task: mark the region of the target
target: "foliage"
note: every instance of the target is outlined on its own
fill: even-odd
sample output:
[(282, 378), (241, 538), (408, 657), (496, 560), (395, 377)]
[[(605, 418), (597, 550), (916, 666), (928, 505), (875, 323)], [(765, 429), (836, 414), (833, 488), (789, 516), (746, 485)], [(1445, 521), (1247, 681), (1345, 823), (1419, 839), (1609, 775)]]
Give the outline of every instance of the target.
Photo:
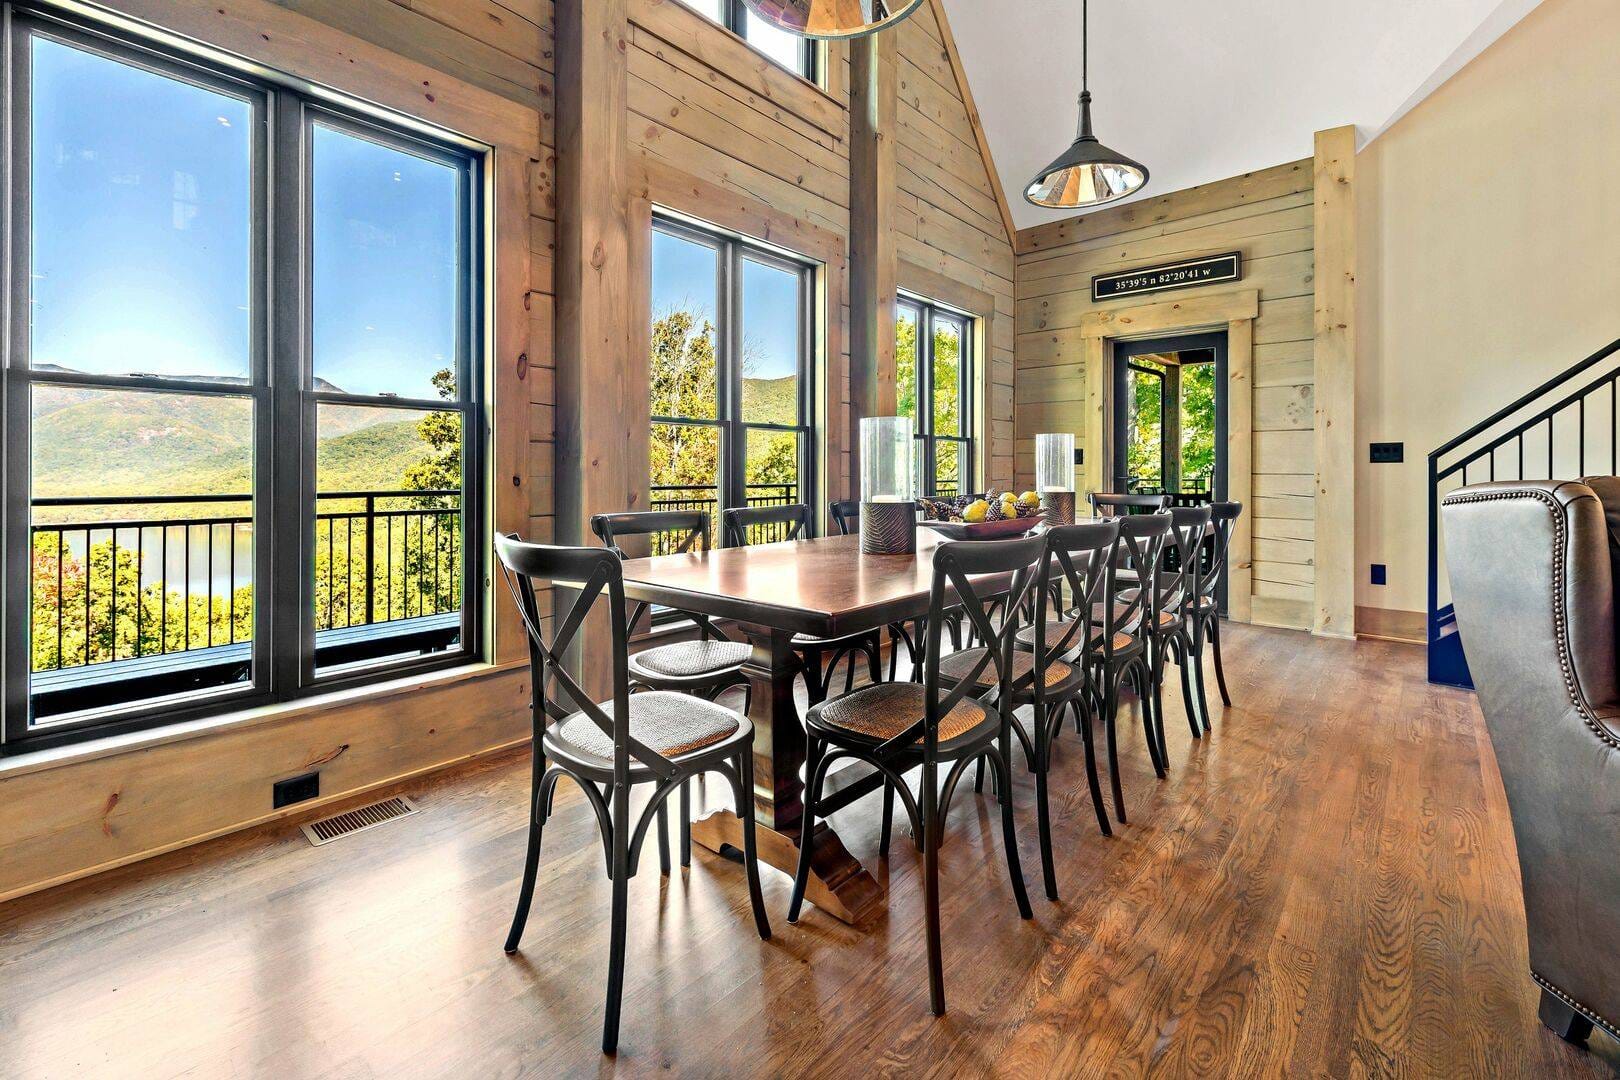
[[(1183, 487), (1191, 489), (1191, 481), (1212, 479), (1215, 462), (1216, 389), (1214, 363), (1184, 364), (1180, 371), (1180, 473)], [(1163, 406), (1163, 381), (1155, 376), (1132, 370), (1130, 374), (1131, 397), (1128, 418), (1129, 445), (1127, 449), (1127, 473), (1139, 486), (1161, 486), (1163, 482), (1161, 410)], [(1164, 367), (1145, 358), (1137, 358), (1133, 363), (1159, 371)]]
[(1181, 435), (1182, 475), (1184, 484), (1196, 478), (1212, 478), (1215, 464), (1215, 430), (1216, 406), (1215, 364), (1211, 363), (1183, 366), (1181, 387), (1182, 399)]
[[(1132, 369), (1128, 374), (1130, 390), (1130, 407), (1127, 420), (1129, 440), (1127, 459), (1128, 474), (1133, 481), (1152, 486), (1163, 485), (1162, 413), (1163, 403), (1163, 378)], [(1159, 366), (1143, 361), (1138, 361), (1142, 366), (1162, 370)]]
[[(961, 341), (951, 328), (937, 327), (933, 339), (933, 395), (932, 431), (937, 435), (963, 436), (961, 404)], [(924, 428), (918, 406), (918, 325), (916, 321), (903, 317), (896, 320), (896, 355), (897, 407), (900, 416), (913, 416), (919, 432)], [(960, 444), (941, 441), (935, 448), (936, 489), (943, 493), (957, 490), (960, 479)]]
[[(108, 507), (100, 518), (77, 507), (65, 512), (89, 528), (38, 532), (32, 545), (32, 668), (41, 671), (252, 641), (255, 586), (236, 583), (253, 559), (253, 532), (250, 524), (97, 526), (95, 521), (128, 517), (127, 507)], [(462, 590), (459, 495), (373, 499), (369, 521), (364, 500), (322, 500), (315, 529), (314, 586), (315, 629), (321, 631), (459, 610)], [(322, 418), (322, 438), (317, 449), (322, 490), (461, 490), (461, 417), (456, 411), (436, 410), (412, 420), (398, 420), (395, 409), (346, 407)], [(205, 494), (251, 490), (251, 467), (236, 463), (242, 451), (230, 443), (251, 435), (216, 399), (186, 400), (167, 430), (145, 407), (122, 415), (110, 400), (65, 396), (47, 414), (53, 421), (86, 423), (92, 436), (147, 452), (131, 452), (146, 481), (159, 474), (166, 489)], [(125, 493), (133, 486), (153, 490), (125, 466), (85, 478), (83, 439), (59, 434), (37, 468), (77, 470), (79, 481), (65, 477), (51, 487), (69, 494)], [(150, 521), (172, 515), (193, 520), (247, 513), (240, 503), (141, 508)], [(455, 397), (453, 373), (443, 369), (432, 378), (441, 398)], [(172, 459), (169, 429), (179, 432)]]

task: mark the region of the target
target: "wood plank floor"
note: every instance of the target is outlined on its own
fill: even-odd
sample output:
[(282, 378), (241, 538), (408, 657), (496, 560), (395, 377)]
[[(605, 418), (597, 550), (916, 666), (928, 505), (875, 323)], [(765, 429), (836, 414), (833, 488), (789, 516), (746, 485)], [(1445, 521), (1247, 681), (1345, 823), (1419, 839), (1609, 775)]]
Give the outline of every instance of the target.
[(1172, 776), (1155, 780), (1137, 727), (1122, 740), (1131, 823), (1109, 841), (1096, 834), (1075, 738), (1060, 743), (1055, 789), (1061, 904), (1041, 898), (1030, 776), (1019, 775), (1020, 845), (1037, 917), (1020, 922), (1008, 888), (993, 801), (963, 796), (955, 808), (942, 871), (948, 1016), (928, 1015), (916, 851), (898, 841), (887, 865), (878, 860), (876, 799), (833, 819), (846, 844), (893, 890), (890, 913), (862, 932), (811, 910), (796, 928), (785, 923), (789, 880), (768, 871), (765, 896), (777, 934), (766, 944), (753, 935), (740, 868), (699, 850), (691, 872), (661, 880), (653, 851), (632, 885), (624, 1032), (616, 1061), (598, 1053), (609, 897), (592, 816), (578, 794), (565, 786), (548, 833), (536, 906), (521, 956), (501, 954), (523, 850), (527, 758), (512, 756), (405, 786), (424, 813), (314, 850), (290, 824), (271, 825), (0, 907), (0, 1074), (9, 1077), (331, 1077), (673, 1075), (1352, 1076), (1607, 1076), (1620, 1048), (1597, 1035), (1590, 1055), (1560, 1043), (1536, 1023), (1513, 844), (1499, 778), (1473, 697), (1425, 684), (1420, 649), (1233, 627), (1227, 643), (1236, 707), (1219, 715), (1213, 738), (1192, 742), (1178, 700), (1168, 705)]

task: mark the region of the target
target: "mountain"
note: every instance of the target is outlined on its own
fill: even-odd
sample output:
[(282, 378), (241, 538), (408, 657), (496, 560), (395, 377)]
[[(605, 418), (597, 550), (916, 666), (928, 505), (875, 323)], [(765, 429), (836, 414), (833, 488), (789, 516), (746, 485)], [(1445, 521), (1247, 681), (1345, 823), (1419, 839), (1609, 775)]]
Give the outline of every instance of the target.
[[(253, 462), (252, 402), (239, 398), (41, 385), (33, 393), (33, 493), (36, 498), (95, 495), (235, 494), (250, 491)], [(318, 486), (323, 490), (397, 488), (407, 469), (431, 455), (418, 430), (420, 415), (382, 407), (323, 405), (318, 413)], [(76, 520), (128, 515), (126, 510), (110, 507), (106, 513), (76, 507), (64, 512)]]
[(743, 416), (746, 422), (779, 424), (792, 426), (798, 423), (798, 381), (796, 375), (773, 379), (743, 378), (742, 383)]

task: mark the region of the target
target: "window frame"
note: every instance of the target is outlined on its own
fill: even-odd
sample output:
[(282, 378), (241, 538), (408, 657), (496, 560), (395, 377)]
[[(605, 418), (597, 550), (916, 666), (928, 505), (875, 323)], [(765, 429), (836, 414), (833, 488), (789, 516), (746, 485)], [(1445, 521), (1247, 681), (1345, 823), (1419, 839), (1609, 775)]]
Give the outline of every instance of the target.
[[(800, 38), (800, 68), (797, 70), (784, 66), (750, 42), (748, 35), (748, 10), (745, 0), (719, 0), (723, 17), (717, 24), (749, 44), (752, 49), (784, 70), (820, 88), (822, 84), (821, 73), (821, 64), (822, 51), (818, 42), (810, 38)], [(688, 9), (708, 21), (714, 21), (705, 13), (683, 3)]]
[[(719, 432), (719, 474), (716, 479), (716, 507), (710, 525), (716, 547), (726, 544), (721, 518), (725, 510), (747, 506), (747, 434), (754, 430), (794, 433), (799, 441), (798, 484), (800, 501), (813, 508), (817, 505), (815, 398), (816, 351), (815, 328), (816, 266), (812, 262), (780, 253), (743, 237), (665, 213), (654, 212), (652, 230), (716, 251), (715, 297), (717, 393), (715, 419), (650, 415), (651, 424), (708, 427)], [(745, 259), (797, 275), (799, 282), (799, 352), (796, 375), (798, 425), (783, 425), (744, 421), (741, 412), (743, 283), (740, 270)], [(807, 534), (814, 535), (815, 514)]]
[[(949, 442), (958, 445), (959, 496), (972, 492), (977, 478), (976, 393), (977, 380), (976, 333), (978, 317), (924, 297), (902, 291), (897, 294), (896, 314), (903, 310), (911, 313), (917, 324), (915, 365), (917, 413), (914, 417), (914, 436), (920, 457), (919, 470), (923, 497), (938, 499), (937, 452), (939, 442)], [(934, 325), (939, 318), (960, 326), (958, 361), (958, 400), (959, 435), (937, 435), (934, 430)]]
[[(483, 188), (490, 148), (305, 86), (252, 67), (204, 57), (89, 18), (8, 4), (4, 44), (13, 82), (5, 100), (9, 131), (4, 158), (7, 264), (12, 276), (3, 368), (6, 496), (0, 537), (6, 626), (28, 628), (5, 635), (0, 650), (0, 756), (165, 726), (349, 687), (477, 662), (485, 652), (486, 487), (485, 300), (490, 271), (484, 237), (488, 206)], [(37, 385), (241, 398), (252, 403), (253, 634), (248, 680), (207, 689), (129, 700), (62, 714), (36, 727), (30, 700), (32, 616), (31, 562), (32, 396)], [(152, 376), (36, 371), (31, 364), (30, 304), (32, 41), (40, 37), (249, 102), (253, 107), (249, 369), (242, 383)], [(461, 413), (461, 626), (459, 643), (444, 650), (322, 671), (316, 669), (315, 561), (317, 521), (315, 416), (325, 401)], [(313, 384), (313, 244), (310, 140), (315, 122), (459, 168), (456, 401), (320, 392)]]

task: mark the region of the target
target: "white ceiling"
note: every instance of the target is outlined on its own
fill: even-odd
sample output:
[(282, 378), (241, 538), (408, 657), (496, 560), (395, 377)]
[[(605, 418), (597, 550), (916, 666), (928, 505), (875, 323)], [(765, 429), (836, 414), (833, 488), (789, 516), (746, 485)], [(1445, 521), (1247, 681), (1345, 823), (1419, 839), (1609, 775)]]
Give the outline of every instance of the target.
[[(1375, 136), (1528, 13), (1541, 0), (1092, 0), (1090, 76), (1096, 132), (1103, 143), (1149, 166), (1151, 178), (1143, 193), (1150, 197), (1311, 155), (1314, 131), (1354, 123), (1363, 141)], [(1028, 204), (1021, 195), (1030, 179), (1074, 140), (1081, 73), (1080, 0), (945, 0), (946, 9), (1017, 227), (1023, 228), (1074, 215), (1072, 211), (1046, 211)]]

